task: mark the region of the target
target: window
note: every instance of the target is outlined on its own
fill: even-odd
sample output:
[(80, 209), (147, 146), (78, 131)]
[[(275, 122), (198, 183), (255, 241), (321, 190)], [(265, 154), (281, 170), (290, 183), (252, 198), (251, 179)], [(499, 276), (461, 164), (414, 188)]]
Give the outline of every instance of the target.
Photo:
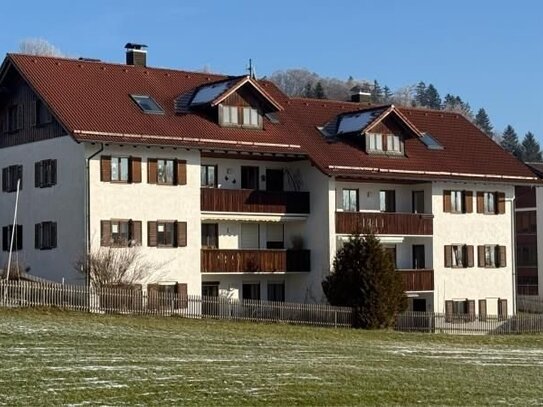
[(141, 244), (141, 229), (142, 231), (141, 221), (131, 220), (123, 220), (116, 219), (112, 220), (105, 220), (101, 221), (101, 246), (128, 247)]
[(208, 187), (217, 187), (217, 166), (213, 165), (202, 165), (201, 168), (201, 186)]
[(451, 245), (452, 251), (452, 267), (464, 267), (467, 265), (466, 258), (466, 253), (465, 246), (461, 245), (453, 245), (452, 247)]
[(267, 297), (268, 301), (272, 301), (283, 302), (285, 301), (285, 286), (284, 282), (269, 282), (267, 285)]
[(151, 96), (147, 95), (130, 95), (131, 97), (144, 113), (153, 114), (164, 114), (164, 110), (162, 108)]
[(242, 286), (242, 299), (245, 300), (260, 300), (260, 284), (258, 283), (244, 283)]
[(484, 213), (487, 214), (494, 214), (496, 211), (496, 199), (495, 201), (496, 195), (494, 192), (484, 192), (483, 197), (484, 209)]
[(387, 137), (387, 149), (386, 147), (387, 152), (400, 153), (402, 152), (402, 146), (401, 139), (399, 135), (392, 134), (388, 134)]
[(484, 266), (487, 267), (497, 267), (497, 253), (498, 247), (496, 246), (485, 245), (484, 248)]
[(366, 137), (367, 147), (368, 152), (375, 151), (383, 151), (382, 139), (382, 135), (377, 133), (368, 133)]
[(473, 191), (457, 190), (443, 190), (443, 211), (446, 213), (473, 213)]
[(8, 108), (7, 117), (7, 128), (8, 132), (13, 132), (18, 130), (22, 128), (22, 123), (19, 123), (19, 113), (20, 109), (22, 112), (22, 105), (18, 106), (19, 105), (13, 105)]
[(381, 190), (380, 193), (380, 208), (381, 212), (395, 212), (395, 191), (393, 190)]
[(412, 251), (413, 269), (424, 269), (425, 267), (425, 249), (424, 245), (413, 245), (412, 247)]
[(129, 157), (111, 157), (111, 181), (124, 182), (129, 182)]
[(49, 160), (43, 160), (35, 163), (35, 187), (43, 188), (47, 187), (51, 187), (57, 183), (57, 160), (47, 159)]
[(451, 191), (451, 212), (454, 213), (463, 213), (464, 211), (464, 207), (463, 203), (464, 199), (464, 191)]
[(530, 244), (526, 243), (527, 244), (517, 244), (517, 260), (518, 266), (529, 267), (537, 267), (537, 245), (535, 242)]
[(359, 210), (358, 199), (358, 189), (343, 189), (342, 194), (343, 192), (343, 209), (344, 211), (355, 212)]
[(239, 245), (240, 249), (256, 249), (260, 248), (260, 229), (259, 224), (255, 223), (242, 223), (241, 226)]
[(201, 228), (202, 239), (201, 244), (204, 249), (218, 249), (218, 224), (207, 224), (205, 223), (201, 225), (202, 229)]
[(259, 190), (259, 167), (251, 166), (241, 166), (241, 189), (248, 189)]
[(397, 259), (396, 246), (385, 246), (384, 249), (385, 251), (389, 256), (393, 264), (394, 268), (397, 268)]
[(470, 267), (474, 267), (474, 246), (470, 245), (455, 244), (455, 245), (444, 246), (445, 263), (445, 267), (460, 268)]
[(462, 300), (460, 301), (453, 301), (453, 314), (459, 315), (460, 314), (467, 314), (468, 312), (468, 306), (467, 301)]
[(158, 246), (174, 246), (174, 222), (157, 222), (157, 242)]
[(424, 191), (413, 191), (412, 194), (412, 209), (413, 213), (424, 213)]
[(148, 221), (148, 247), (187, 247), (187, 223), (179, 221)]
[(11, 225), (2, 227), (2, 245), (3, 251), (10, 251), (11, 239), (12, 235), (15, 231), (14, 238), (13, 247), (13, 251), (18, 251), (23, 249), (23, 229), (22, 225), (17, 225), (14, 229), (13, 225)]
[(260, 124), (260, 116), (257, 109), (255, 109), (251, 107), (244, 107), (243, 110), (243, 125), (247, 127), (258, 127)]
[(236, 106), (227, 106), (221, 105), (222, 115), (222, 124), (225, 125), (237, 125), (239, 124), (238, 113), (238, 107)]
[(35, 248), (41, 250), (49, 250), (57, 247), (57, 222), (42, 222), (35, 225)]
[(34, 101), (34, 122), (36, 126), (39, 126), (51, 123), (52, 119), (50, 112), (40, 99), (38, 99)]
[(174, 160), (170, 160), (158, 159), (157, 162), (157, 184), (163, 184), (174, 185)]
[(522, 234), (535, 234), (537, 231), (536, 215), (536, 211), (523, 211), (521, 212), (516, 212), (515, 216), (516, 218), (515, 224), (517, 233)]
[(444, 148), (443, 147), (433, 136), (428, 133), (423, 133), (422, 137), (420, 137), (420, 139), (426, 146), (429, 150), (441, 150)]
[(113, 245), (120, 246), (127, 246), (130, 239), (129, 228), (129, 221), (111, 221), (111, 238)]
[(497, 245), (485, 245), (483, 246), (478, 246), (478, 266), (481, 267), (489, 268), (506, 267), (506, 247)]
[(269, 222), (266, 226), (266, 249), (284, 249), (284, 224), (280, 223), (273, 223)]
[(2, 169), (2, 190), (5, 192), (15, 192), (17, 188), (17, 181), (20, 180), (20, 189), (22, 189), (23, 179), (23, 165), (13, 165)]

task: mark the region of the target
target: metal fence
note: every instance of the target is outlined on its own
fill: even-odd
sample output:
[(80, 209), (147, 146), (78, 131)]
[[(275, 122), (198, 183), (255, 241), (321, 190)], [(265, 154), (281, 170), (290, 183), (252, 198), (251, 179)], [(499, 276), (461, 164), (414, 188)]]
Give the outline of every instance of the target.
[(85, 311), (95, 313), (110, 313), (188, 317), (189, 318), (211, 318), (216, 319), (279, 322), (319, 326), (346, 327), (352, 326), (352, 309), (347, 307), (335, 307), (326, 305), (231, 299), (222, 297), (205, 297), (179, 294), (174, 292), (147, 292), (138, 287), (104, 287), (96, 288), (84, 286), (36, 283), (21, 281), (0, 281), (0, 306), (9, 307), (54, 307), (67, 310)]
[(517, 298), (517, 310), (521, 312), (534, 313), (543, 313), (543, 297), (527, 295), (528, 296), (523, 296), (519, 295)]

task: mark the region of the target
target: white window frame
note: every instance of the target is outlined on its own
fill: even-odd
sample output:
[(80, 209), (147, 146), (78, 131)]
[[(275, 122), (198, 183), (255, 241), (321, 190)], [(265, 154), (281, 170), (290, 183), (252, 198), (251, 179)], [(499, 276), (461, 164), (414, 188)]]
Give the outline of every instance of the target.
[(111, 156), (111, 182), (128, 182), (129, 178), (129, 158), (120, 156)]
[[(359, 196), (358, 189), (350, 188), (342, 188), (342, 207), (343, 211), (348, 212), (359, 212)], [(353, 209), (353, 193), (354, 195), (354, 204), (355, 204)]]
[(393, 134), (388, 134), (387, 137), (387, 152), (396, 153), (401, 153), (402, 151), (401, 139), (399, 135)]
[(383, 150), (383, 135), (380, 133), (367, 133), (367, 139), (366, 137), (367, 145), (367, 151), (370, 152), (382, 152)]
[(238, 108), (237, 106), (221, 105), (220, 104), (222, 111), (222, 124), (225, 125), (231, 126), (238, 125), (240, 124), (239, 119), (239, 115)]
[(483, 195), (483, 206), (484, 210), (483, 210), (485, 214), (495, 214), (496, 210), (496, 193), (494, 192), (484, 192)]
[(450, 194), (451, 202), (451, 213), (463, 213), (464, 211), (464, 191), (458, 190), (451, 190), (451, 196)]
[(259, 115), (260, 117), (258, 110), (254, 108), (249, 106), (250, 107), (243, 107), (243, 126), (246, 127), (259, 127), (260, 125), (260, 120)]
[(486, 268), (497, 268), (499, 265), (499, 247), (496, 245), (485, 245), (484, 248), (485, 248), (485, 252), (484, 263)]
[(465, 245), (461, 245), (457, 244), (455, 245), (451, 245), (451, 266), (454, 268), (464, 268), (467, 264), (467, 259), (465, 255), (465, 248), (464, 250)]

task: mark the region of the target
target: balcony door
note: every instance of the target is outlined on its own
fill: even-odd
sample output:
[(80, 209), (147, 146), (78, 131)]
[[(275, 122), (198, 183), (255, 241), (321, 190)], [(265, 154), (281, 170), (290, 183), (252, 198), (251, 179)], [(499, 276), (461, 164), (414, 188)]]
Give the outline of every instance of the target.
[(412, 194), (412, 209), (413, 213), (418, 213), (416, 214), (424, 213), (424, 191), (413, 191)]
[(201, 245), (203, 249), (218, 249), (218, 224), (209, 224), (205, 223), (201, 225), (201, 234), (202, 238), (201, 241)]
[(396, 211), (395, 192), (394, 190), (381, 190), (379, 195), (380, 199), (380, 211), (383, 212), (394, 212)]
[(284, 249), (284, 224), (280, 223), (268, 223), (266, 226), (266, 249)]
[(246, 189), (259, 190), (259, 167), (253, 166), (241, 166), (241, 188)]
[(424, 269), (425, 267), (425, 250), (424, 245), (413, 245), (412, 248), (413, 269)]
[(259, 225), (255, 223), (241, 223), (241, 229), (239, 247), (242, 249), (259, 249), (260, 246), (259, 241), (260, 240)]

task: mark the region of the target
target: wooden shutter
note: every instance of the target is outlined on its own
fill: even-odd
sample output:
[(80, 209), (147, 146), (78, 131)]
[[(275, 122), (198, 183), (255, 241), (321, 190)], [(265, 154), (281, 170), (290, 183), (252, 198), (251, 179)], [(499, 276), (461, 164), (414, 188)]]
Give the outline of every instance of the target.
[(186, 283), (179, 283), (177, 284), (176, 285), (176, 291), (178, 304), (178, 308), (187, 308), (188, 306), (188, 287)]
[(101, 181), (104, 182), (110, 182), (111, 180), (111, 156), (101, 156), (100, 160), (101, 164)]
[(453, 316), (453, 302), (452, 300), (448, 300), (446, 301), (445, 302), (445, 322), (452, 322)]
[(443, 212), (448, 213), (452, 212), (451, 211), (451, 191), (449, 190), (444, 190), (443, 193)]
[(102, 220), (101, 223), (101, 246), (110, 246), (111, 244), (111, 221), (107, 220)]
[(141, 183), (141, 158), (139, 157), (131, 157), (129, 158), (130, 168), (130, 182), (135, 183)]
[(149, 221), (148, 224), (147, 234), (148, 236), (148, 246), (151, 247), (156, 247), (157, 245), (157, 222), (155, 221)]
[(57, 246), (57, 223), (55, 222), (51, 222), (50, 225), (51, 230), (50, 231), (51, 238), (50, 245), (51, 248), (56, 248)]
[(474, 267), (474, 246), (470, 245), (466, 245), (468, 246), (465, 246), (466, 251), (467, 263), (467, 267)]
[(506, 255), (506, 246), (499, 246), (499, 267), (505, 267), (507, 266)]
[(130, 230), (130, 240), (134, 241), (136, 245), (140, 246), (142, 242), (142, 222), (140, 221), (136, 221), (130, 220), (129, 226)]
[(55, 159), (51, 160), (50, 161), (50, 179), (51, 185), (56, 185), (57, 181), (57, 160)]
[(485, 267), (485, 247), (484, 245), (482, 246), (478, 246), (478, 267)]
[(176, 246), (179, 247), (186, 247), (187, 245), (187, 223), (185, 222), (175, 222), (176, 240)]
[(484, 192), (477, 192), (476, 197), (477, 214), (478, 213), (484, 213)]
[(42, 224), (40, 223), (36, 224), (35, 225), (35, 249), (41, 249), (42, 247)]
[(176, 184), (179, 185), (186, 185), (187, 183), (187, 168), (186, 161), (184, 160), (176, 160)]
[(473, 211), (473, 191), (464, 191), (464, 205), (465, 213), (472, 213)]
[(42, 183), (42, 176), (41, 178), (42, 170), (42, 163), (41, 161), (35, 163), (35, 187), (41, 187)]
[(16, 225), (15, 229), (16, 231), (16, 245), (15, 245), (17, 250), (22, 250), (23, 248), (23, 226), (21, 225)]
[(487, 307), (486, 300), (480, 300), (478, 301), (479, 309), (479, 320), (483, 322), (486, 321), (487, 317)]
[(34, 127), (37, 125), (38, 121), (37, 117), (38, 109), (38, 103), (39, 103), (37, 99), (35, 99), (31, 102), (30, 107), (30, 122), (32, 127)]
[(17, 123), (16, 130), (22, 130), (24, 126), (24, 105), (22, 104), (18, 104), (17, 107)]
[(9, 249), (9, 244), (8, 239), (9, 241), (8, 234), (8, 227), (6, 226), (5, 225), (2, 229), (2, 250), (4, 251), (8, 251)]
[(447, 245), (445, 246), (444, 247), (444, 259), (445, 267), (452, 267), (452, 247), (451, 245)]
[(505, 212), (505, 193), (501, 192), (497, 192), (496, 194), (497, 204), (497, 213), (500, 214), (504, 214)]
[(2, 169), (2, 191), (7, 192), (8, 188), (8, 184), (9, 180), (8, 181), (9, 176), (8, 167)]
[(17, 189), (17, 180), (20, 180), (20, 183), (19, 187), (21, 191), (23, 188), (23, 167), (22, 165), (18, 165), (17, 167), (16, 165), (17, 176), (15, 180), (15, 182), (13, 186), (13, 191), (16, 191)]
[(498, 299), (498, 315), (499, 319), (506, 319), (507, 317), (507, 299)]
[(157, 173), (157, 159), (148, 159), (148, 183), (151, 184), (155, 184), (158, 182)]
[(475, 312), (475, 300), (466, 300), (467, 304), (467, 308), (469, 321), (474, 321), (476, 313)]

